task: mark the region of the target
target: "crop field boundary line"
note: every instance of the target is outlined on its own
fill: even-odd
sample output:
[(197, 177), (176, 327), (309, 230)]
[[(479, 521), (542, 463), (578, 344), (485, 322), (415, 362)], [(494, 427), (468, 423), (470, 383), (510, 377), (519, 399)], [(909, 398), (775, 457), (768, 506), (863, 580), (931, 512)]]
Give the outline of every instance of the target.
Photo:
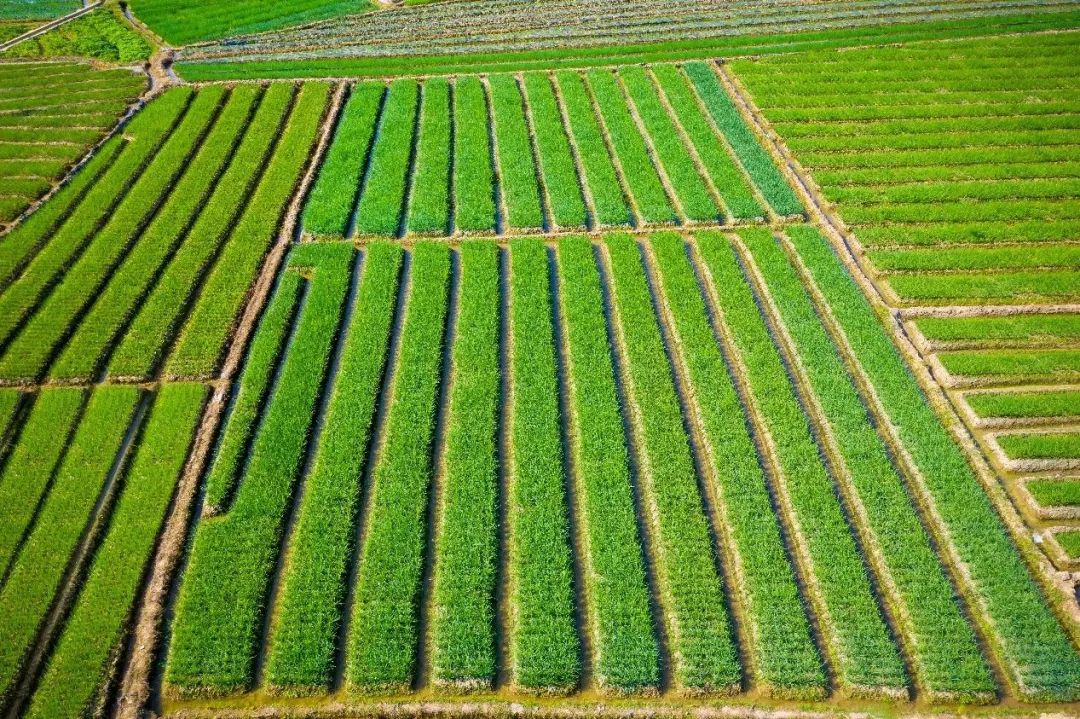
[(307, 170), (295, 191), (276, 244), (267, 257), (250, 296), (241, 321), (235, 332), (219, 376), (220, 383), (204, 409), (193, 444), (175, 491), (174, 500), (162, 530), (147, 583), (141, 595), (140, 607), (133, 622), (132, 644), (141, 651), (134, 651), (122, 677), (116, 705), (117, 716), (123, 719), (138, 719), (152, 696), (151, 680), (160, 652), (166, 602), (173, 583), (173, 570), (183, 554), (190, 531), (194, 529), (192, 518), (195, 497), (215, 443), (215, 437), (230, 395), (230, 386), (244, 356), (246, 348), (271, 289), (286, 248), (295, 241), (300, 209), (310, 189), (320, 160), (328, 147), (335, 119), (340, 112), (346, 86), (339, 84), (324, 111), (318, 141), (307, 162)]
[(1055, 474), (1047, 475), (1036, 474), (1018, 478), (1014, 485), (1028, 507), (1043, 523), (1058, 520), (1071, 520), (1080, 519), (1080, 507), (1072, 506), (1045, 506), (1041, 505), (1030, 490), (1028, 484), (1033, 481), (1076, 481), (1077, 477), (1071, 473), (1065, 474)]
[[(1075, 586), (1070, 577), (1059, 574), (1048, 556), (1037, 545), (1017, 506), (1007, 492), (972, 430), (967, 427), (931, 364), (906, 333), (903, 324), (877, 288), (853, 247), (857, 242), (825, 204), (819, 189), (771, 128), (728, 67), (720, 65), (717, 73), (742, 116), (784, 173), (856, 282), (887, 329), (934, 411), (962, 449), (979, 482), (1035, 580), (1075, 646), (1080, 642), (1080, 607), (1075, 600)], [(821, 311), (850, 368), (854, 368), (861, 394), (868, 399), (881, 427), (887, 428), (893, 453), (902, 460), (920, 506), (927, 513), (935, 542), (950, 573), (955, 573), (963, 581), (954, 580), (985, 649), (999, 685), (1016, 691), (1013, 668), (1005, 659), (983, 599), (974, 590), (972, 579), (959, 555), (923, 479), (846, 340), (797, 253), (785, 239), (785, 250), (795, 263), (803, 282)]]

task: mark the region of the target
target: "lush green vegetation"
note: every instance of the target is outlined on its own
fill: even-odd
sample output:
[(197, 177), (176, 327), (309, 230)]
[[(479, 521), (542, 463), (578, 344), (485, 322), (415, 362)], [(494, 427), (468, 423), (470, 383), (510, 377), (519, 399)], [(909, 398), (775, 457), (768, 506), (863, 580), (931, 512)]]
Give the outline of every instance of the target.
[(151, 47), (143, 37), (135, 32), (125, 19), (120, 16), (118, 9), (110, 7), (93, 11), (44, 34), (25, 41), (0, 54), (0, 58), (75, 57), (87, 57), (109, 62), (129, 64), (147, 60), (151, 53)]
[(1051, 459), (1080, 458), (1080, 433), (1072, 432), (1029, 434), (1020, 434), (998, 435), (997, 441), (1007, 456), (1011, 459)]
[(25, 19), (30, 20), (51, 19), (77, 10), (82, 5), (76, 0), (13, 0), (0, 7), (0, 19)]
[(1080, 481), (1074, 480), (1031, 480), (1026, 485), (1027, 489), (1042, 507), (1073, 507), (1080, 506)]
[(1080, 416), (1080, 391), (1072, 390), (1021, 392), (991, 392), (966, 395), (966, 401), (979, 417), (1025, 418), (1030, 417), (1069, 417)]
[(1058, 542), (1067, 555), (1072, 559), (1080, 558), (1080, 531), (1064, 531), (1056, 534), (1055, 537)]

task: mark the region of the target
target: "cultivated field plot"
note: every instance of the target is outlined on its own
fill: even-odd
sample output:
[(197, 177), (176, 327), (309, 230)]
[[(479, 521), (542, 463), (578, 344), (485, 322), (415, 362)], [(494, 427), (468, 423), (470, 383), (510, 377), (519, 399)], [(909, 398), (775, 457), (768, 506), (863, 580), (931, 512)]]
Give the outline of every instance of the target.
[(444, 78), (361, 83), (353, 86), (303, 216), (304, 231), (316, 235), (363, 236), (514, 234), (627, 226), (744, 223), (802, 215), (802, 208), (781, 174), (742, 120), (711, 66), (707, 62), (591, 71), (459, 77), (452, 82)]
[[(503, 69), (556, 68), (780, 52), (887, 41), (899, 41), (1076, 26), (1076, 0), (969, 0), (957, 3), (924, 3), (913, 0), (861, 0), (854, 2), (780, 0), (776, 2), (688, 0), (658, 3), (647, 0), (623, 0), (615, 3), (598, 0), (470, 0), (355, 14), (271, 32), (190, 45), (179, 50), (180, 74), (194, 81), (251, 77), (331, 77), (433, 74)], [(151, 1), (177, 16), (170, 2)], [(227, 7), (249, 7), (247, 1)]]
[(214, 377), (251, 286), (278, 233), (279, 224), (311, 150), (329, 102), (329, 85), (280, 83), (270, 86), (174, 88), (159, 96), (93, 155), (84, 168), (48, 203), (6, 236), (0, 246), (0, 383), (68, 383)]
[(85, 63), (52, 62), (48, 63), (0, 63), (0, 228), (9, 223), (52, 188), (88, 149), (101, 140), (146, 88), (145, 76), (121, 69), (97, 71)]
[[(731, 68), (797, 161), (808, 170), (860, 246), (869, 271), (902, 320), (971, 426), (983, 432), (989, 451), (1005, 469), (1017, 471), (1021, 484), (1030, 472), (1068, 472), (1080, 468), (1080, 430), (1077, 425), (1080, 373), (1080, 246), (1080, 73), (1080, 35), (1069, 33), (799, 56), (798, 64), (783, 58), (733, 63)], [(1030, 493), (1046, 517), (1077, 513), (1077, 501), (1066, 491), (1038, 490)]]
[(0, 20), (49, 20), (72, 12), (79, 9), (83, 4), (78, 0), (8, 0), (0, 6)]
[(395, 696), (413, 691), (474, 692), (497, 699), (531, 694), (707, 696), (918, 698), (949, 702), (992, 702), (1002, 695), (1040, 701), (1073, 701), (1080, 695), (1080, 657), (961, 451), (938, 420), (869, 304), (825, 239), (812, 227), (793, 225), (779, 235), (765, 229), (563, 238), (448, 244), (304, 243), (294, 248), (254, 339), (213, 458), (168, 637), (163, 689), (166, 709), (216, 705), (212, 699), (260, 689), (272, 696)]
[[(0, 58), (73, 57), (87, 57), (115, 63), (135, 63), (147, 60), (151, 53), (151, 47), (143, 37), (135, 33), (116, 8), (102, 8), (84, 15), (51, 31), (20, 43), (0, 54)], [(33, 25), (20, 25), (22, 29), (19, 33), (10, 33), (11, 38), (29, 29)], [(0, 35), (5, 34), (6, 26), (0, 24)], [(0, 36), (0, 41), (8, 38)]]

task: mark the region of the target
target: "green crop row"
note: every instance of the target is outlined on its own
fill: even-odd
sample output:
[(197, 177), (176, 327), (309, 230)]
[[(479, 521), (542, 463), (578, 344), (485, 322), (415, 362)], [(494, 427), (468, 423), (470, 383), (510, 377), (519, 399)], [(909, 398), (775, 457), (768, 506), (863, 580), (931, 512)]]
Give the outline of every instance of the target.
[(999, 241), (1031, 244), (1073, 240), (1080, 231), (1080, 222), (1073, 220), (1053, 220), (1026, 222), (1012, 222), (980, 220), (955, 224), (861, 226), (857, 230), (857, 235), (865, 247), (879, 246), (957, 244), (991, 244)]
[(345, 244), (302, 245), (289, 256), (290, 271), (311, 271), (312, 277), (294, 334), (255, 436), (235, 498), (224, 517), (205, 519), (197, 527), (177, 604), (165, 677), (166, 691), (179, 696), (228, 694), (250, 687), (265, 618), (267, 592), (279, 555), (287, 511), (294, 496), (316, 407), (350, 280), (353, 248)]
[[(405, 206), (412, 148), (419, 101), (419, 87), (416, 81), (403, 79), (392, 82), (387, 93), (377, 134), (364, 180), (364, 184), (356, 209), (356, 230), (358, 234), (397, 236)], [(344, 187), (337, 187), (337, 192), (348, 192), (351, 184), (347, 183)]]
[(577, 147), (584, 181), (592, 198), (596, 213), (595, 223), (602, 226), (617, 226), (631, 224), (632, 217), (614, 166), (582, 77), (577, 72), (563, 71), (556, 74), (557, 81), (555, 85), (563, 103), (571, 135)]
[(110, 516), (110, 528), (96, 552), (95, 557), (35, 693), (26, 716), (36, 718), (79, 716), (91, 710), (112, 669), (111, 661), (118, 650), (139, 591), (141, 578), (150, 560), (208, 392), (204, 384), (163, 385), (156, 398), (130, 469), (125, 473), (122, 492)]
[(688, 260), (683, 240), (678, 236), (654, 235), (651, 241), (666, 302), (672, 316), (673, 331), (692, 387), (692, 392), (718, 500), (721, 527), (727, 528), (731, 555), (738, 558), (731, 563), (731, 591), (742, 605), (750, 644), (745, 649), (754, 682), (775, 696), (810, 699), (822, 697), (826, 690), (826, 678), (787, 551), (759, 456), (748, 429), (748, 421), (703, 299), (695, 272)]
[(526, 102), (531, 115), (539, 163), (551, 205), (552, 223), (562, 228), (577, 228), (586, 226), (586, 209), (574, 156), (568, 139), (551, 80), (545, 73), (530, 73), (524, 76), (523, 83), (527, 98)]
[(952, 375), (964, 377), (993, 377), (999, 379), (1024, 380), (1067, 381), (1080, 377), (1080, 352), (1070, 349), (1022, 350), (1001, 349), (968, 350), (941, 352), (937, 355), (942, 364)]
[(1009, 418), (1048, 417), (1080, 417), (1080, 390), (1048, 390), (1046, 391), (982, 393), (966, 395), (966, 400), (968, 404), (977, 415), (984, 418), (999, 417)]
[(1072, 432), (1057, 433), (1002, 435), (997, 436), (998, 444), (1010, 459), (1051, 459), (1080, 458), (1080, 433)]
[(74, 209), (65, 213), (59, 204), (55, 213), (48, 203), (42, 221), (34, 220), (16, 230), (10, 239), (18, 251), (4, 258), (3, 275), (9, 279), (24, 264), (25, 268), (0, 295), (0, 338), (8, 339), (64, 266), (89, 242), (95, 229), (105, 221), (111, 210), (123, 198), (186, 109), (193, 94), (190, 89), (177, 89), (166, 93), (137, 116), (126, 129), (126, 134), (139, 140), (124, 143), (113, 161), (95, 177), (88, 174), (85, 186), (80, 181), (71, 194), (63, 193), (65, 201), (71, 201)]
[(410, 287), (384, 433), (372, 478), (349, 633), (346, 675), (349, 687), (360, 692), (403, 691), (409, 688), (414, 677), (419, 634), (418, 614), (426, 536), (426, 517), (432, 474), (432, 455), (445, 333), (451, 266), (450, 250), (445, 244), (423, 243), (413, 249)]
[(591, 242), (585, 238), (569, 238), (559, 242), (559, 293), (565, 330), (566, 365), (576, 489), (583, 519), (584, 572), (589, 620), (595, 636), (594, 659), (597, 682), (601, 689), (618, 692), (647, 692), (660, 688), (659, 651), (654, 633), (641, 537), (638, 531), (630, 466), (614, 373), (599, 275)]
[(202, 144), (149, 224), (142, 232), (135, 245), (110, 277), (107, 285), (96, 292), (96, 296), (49, 370), (50, 379), (90, 381), (99, 370), (121, 330), (135, 313), (169, 258), (184, 239), (184, 232), (195, 220), (199, 211), (203, 207), (244, 129), (259, 91), (258, 87), (240, 87), (232, 92)]
[[(1022, 180), (1064, 178), (1074, 178), (1080, 175), (1080, 163), (1067, 161), (1063, 162), (1045, 163), (1019, 161), (1015, 162), (991, 162), (982, 164), (929, 167), (908, 167), (904, 166), (854, 169), (839, 171), (819, 171), (814, 173), (815, 180), (823, 187), (838, 188), (855, 188), (871, 186), (886, 190), (893, 185), (910, 185), (913, 189), (924, 183), (935, 183), (944, 190), (952, 182), (970, 182), (993, 180)], [(1043, 117), (1035, 115), (1024, 115), (1017, 120), (1027, 123), (1038, 123)], [(976, 121), (968, 118), (961, 118), (961, 122), (968, 123)]]
[(266, 667), (266, 684), (275, 691), (292, 695), (326, 691), (332, 681), (351, 555), (355, 550), (356, 525), (359, 514), (363, 470), (368, 457), (378, 394), (384, 375), (403, 253), (399, 246), (378, 243), (367, 246), (363, 260), (363, 272), (349, 327), (344, 328), (339, 367), (328, 403), (317, 449), (305, 487), (303, 499), (282, 578), (281, 592)]
[(540, 189), (525, 112), (525, 105), (515, 77), (508, 75), (494, 75), (488, 79), (494, 128), (493, 132), (498, 153), (499, 177), (507, 214), (505, 222), (509, 227), (522, 229), (545, 228), (545, 219), (540, 194)]
[(808, 152), (799, 154), (799, 161), (814, 170), (857, 170), (870, 168), (909, 167), (937, 167), (941, 166), (1028, 162), (1055, 163), (1075, 160), (1076, 146), (1028, 146), (1020, 147), (978, 146), (974, 147), (893, 151), (886, 150), (845, 153), (822, 153)]
[(636, 241), (626, 235), (611, 235), (605, 245), (610, 261), (613, 311), (628, 399), (636, 407), (634, 421), (639, 458), (641, 491), (657, 557), (658, 590), (668, 619), (673, 684), (689, 693), (732, 693), (740, 686), (741, 673), (716, 556), (710, 534), (710, 525), (699, 489), (691, 449), (684, 429), (681, 408), (660, 329), (656, 321), (649, 285)]
[(140, 390), (132, 387), (101, 387), (94, 392), (44, 500), (14, 562), (10, 566), (0, 594), (0, 632), (6, 638), (0, 645), (0, 697), (8, 698), (15, 687), (25, 659), (34, 645), (40, 628), (63, 583), (69, 562), (87, 528), (93, 523), (95, 504), (112, 479), (111, 473), (139, 401)]
[(496, 215), (491, 141), (489, 133), (489, 113), (483, 85), (478, 77), (463, 77), (456, 81), (453, 89), (454, 111), (453, 120), (454, 226), (464, 233), (493, 231), (496, 226)]
[(780, 215), (796, 215), (804, 213), (801, 204), (779, 170), (743, 121), (735, 106), (712, 69), (706, 63), (694, 62), (684, 65), (684, 69), (699, 94), (700, 98), (753, 182), (776, 213)]
[(299, 273), (289, 272), (282, 275), (273, 298), (261, 319), (253, 342), (246, 356), (241, 377), (234, 392), (212, 465), (205, 482), (204, 513), (210, 515), (219, 514), (226, 510), (245, 467), (247, 448), (256, 432), (258, 423), (271, 392), (274, 374), (283, 361), (290, 333), (304, 301), (305, 287)]
[(248, 198), (259, 180), (294, 94), (292, 86), (278, 84), (266, 89), (241, 142), (184, 241), (170, 260), (148, 297), (144, 300), (107, 364), (107, 375), (112, 378), (145, 379), (153, 375), (195, 301), (209, 271), (227, 242), (229, 232), (245, 206)]
[(270, 163), (240, 216), (232, 225), (231, 234), (216, 262), (164, 368), (164, 375), (171, 377), (207, 377), (216, 370), (223, 350), (263, 259), (277, 237), (280, 220), (299, 180), (317, 136), (330, 88), (327, 83), (306, 83), (299, 90), (288, 121), (274, 150), (274, 161)]
[(152, 52), (149, 44), (120, 16), (119, 9), (110, 7), (93, 11), (40, 36), (20, 43), (0, 54), (0, 57), (68, 57), (72, 56), (94, 58), (108, 62), (135, 63), (148, 60)]
[[(939, 118), (931, 116), (923, 119), (873, 120), (862, 122), (839, 121), (833, 122), (774, 123), (773, 127), (785, 138), (806, 137), (867, 137), (879, 135), (890, 136), (897, 134), (911, 135), (979, 131), (1007, 131), (1049, 129), (1076, 129), (1077, 121), (1075, 116), (1066, 114), (1030, 117), (1009, 115), (978, 118)], [(1027, 70), (1024, 77), (1032, 77), (1032, 71)], [(762, 85), (756, 81), (753, 86), (757, 88)]]
[(960, 181), (928, 181), (906, 184), (892, 184), (885, 186), (864, 186), (830, 189), (827, 194), (830, 201), (852, 205), (920, 203), (932, 203), (965, 200), (1034, 199), (1074, 198), (1080, 196), (1080, 180), (1069, 177), (1039, 177), (1032, 178), (995, 178), (988, 180)]
[(931, 204), (917, 203), (880, 204), (848, 207), (842, 212), (846, 221), (855, 224), (889, 223), (893, 224), (942, 222), (993, 221), (1014, 222), (1028, 220), (1080, 220), (1080, 203), (1050, 200), (989, 200), (984, 202)]
[(929, 694), (946, 700), (985, 702), (994, 698), (995, 685), (979, 649), (974, 631), (965, 619), (953, 588), (942, 567), (900, 475), (890, 461), (890, 451), (877, 432), (857, 390), (791, 264), (768, 231), (744, 231), (741, 236), (770, 293), (782, 323), (792, 340), (790, 363), (797, 362), (820, 406), (861, 507), (866, 526), (879, 547), (883, 568), (895, 588), (901, 632), (908, 637), (910, 657), (917, 679)]
[(39, 298), (39, 303), (33, 315), (22, 314), (27, 319), (18, 334), (10, 340), (0, 361), (0, 376), (27, 381), (40, 376), (67, 333), (71, 324), (102, 289), (111, 277), (114, 269), (141, 237), (147, 225), (170, 196), (174, 185), (198, 149), (221, 107), (228, 89), (214, 86), (198, 93), (183, 118), (114, 211), (79, 253), (67, 259), (70, 265), (56, 274), (50, 284), (55, 283), (51, 291)]
[(1080, 558), (1080, 531), (1063, 531), (1055, 534), (1055, 538), (1070, 559), (1075, 559)]
[(761, 219), (763, 211), (730, 154), (727, 145), (712, 128), (686, 77), (674, 65), (655, 65), (652, 69), (657, 82), (692, 144), (709, 176), (732, 216), (737, 219)]
[(461, 247), (461, 275), (448, 398), (445, 450), (442, 457), (442, 495), (436, 534), (430, 635), (432, 676), (437, 684), (467, 687), (490, 687), (496, 675), (495, 589), (498, 554), (498, 477), (496, 463), (496, 439), (500, 393), (500, 251), (493, 243), (475, 242)]
[(994, 272), (980, 273), (928, 273), (893, 275), (887, 277), (887, 282), (901, 299), (909, 301), (946, 301), (963, 304), (986, 304), (993, 303), (1016, 304), (1028, 302), (1043, 302), (1068, 301), (1077, 297), (1080, 286), (1080, 270), (1049, 270), (1043, 271)]
[(412, 178), (407, 223), (407, 231), (421, 234), (443, 234), (448, 231), (450, 220), (450, 179), (449, 175), (451, 146), (450, 85), (445, 79), (438, 78), (427, 81), (424, 85), (420, 124), (418, 131), (415, 166), (415, 171)]
[(587, 73), (588, 82), (600, 117), (605, 125), (612, 148), (619, 161), (628, 189), (633, 196), (642, 219), (648, 223), (671, 224), (677, 222), (678, 218), (670, 202), (644, 140), (636, 125), (615, 74), (607, 70), (594, 70)]
[[(1010, 131), (990, 130), (964, 130), (947, 133), (918, 133), (914, 134), (797, 138), (788, 141), (789, 146), (797, 153), (806, 152), (828, 153), (833, 152), (859, 152), (864, 150), (881, 151), (898, 151), (977, 147), (1028, 146), (1032, 145), (1041, 146), (1076, 145), (1077, 133), (1072, 129), (1026, 129)], [(1069, 194), (1065, 185), (1060, 194)]]
[(0, 485), (0, 501), (6, 509), (0, 518), (0, 576), (4, 576), (15, 558), (22, 539), (31, 528), (36, 506), (49, 487), (56, 466), (62, 456), (84, 406), (85, 396), (81, 390), (68, 388), (42, 390), (37, 396), (29, 414), (19, 432), (17, 441), (7, 459)]
[(1028, 482), (1026, 486), (1028, 490), (1040, 505), (1044, 507), (1080, 507), (1080, 480), (1034, 480)]
[(570, 692), (577, 684), (580, 673), (579, 638), (576, 633), (573, 577), (560, 425), (559, 389), (548, 260), (545, 246), (538, 240), (518, 240), (511, 244), (509, 368), (511, 379), (509, 406), (509, 461), (506, 494), (508, 600), (515, 609), (511, 616), (507, 646), (511, 684), (527, 692)]
[(819, 626), (829, 650), (838, 685), (851, 694), (889, 694), (902, 691), (906, 684), (905, 670), (875, 601), (867, 572), (810, 428), (795, 393), (795, 389), (740, 270), (739, 262), (724, 236), (700, 232), (697, 242), (731, 338), (745, 365), (750, 398), (766, 418), (779, 473), (777, 494), (783, 497), (799, 545), (807, 563), (805, 580), (817, 596), (815, 603), (822, 618)]
[(1034, 247), (973, 247), (910, 249), (900, 250), (874, 250), (867, 254), (876, 267), (884, 271), (971, 270), (1043, 268), (1061, 267), (1066, 268), (1080, 268), (1080, 245), (1050, 245)]
[(927, 340), (942, 342), (997, 342), (1023, 345), (1032, 344), (1057, 344), (1080, 339), (1080, 316), (1073, 314), (1028, 314), (1018, 315), (971, 317), (928, 317), (916, 319), (914, 323)]
[(961, 450), (938, 419), (867, 300), (824, 238), (811, 228), (791, 228), (788, 233), (801, 260), (862, 367), (873, 390), (917, 468), (948, 540), (953, 545), (969, 579), (981, 597), (980, 604), (996, 635), (994, 646), (1009, 667), (1009, 674), (1020, 694), (1031, 700), (1076, 700), (1080, 683), (1080, 657), (1055, 616)]
[(723, 220), (723, 213), (713, 200), (703, 178), (688, 151), (672, 118), (668, 114), (645, 68), (633, 66), (620, 70), (619, 77), (630, 100), (634, 105), (644, 129), (651, 138), (658, 160), (663, 166), (684, 213), (689, 220), (700, 222), (714, 222)]
[(338, 121), (334, 140), (320, 169), (304, 211), (304, 227), (312, 232), (345, 236), (353, 212), (357, 193), (355, 189), (363, 179), (364, 166), (368, 159), (386, 90), (384, 83), (359, 83), (354, 87)]

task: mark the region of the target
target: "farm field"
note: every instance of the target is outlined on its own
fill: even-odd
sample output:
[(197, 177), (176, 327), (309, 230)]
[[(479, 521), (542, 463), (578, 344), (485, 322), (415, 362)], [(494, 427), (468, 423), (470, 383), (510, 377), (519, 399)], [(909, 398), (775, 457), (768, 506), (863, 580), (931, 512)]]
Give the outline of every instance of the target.
[[(1072, 716), (1080, 711), (1080, 165), (1078, 4), (1070, 0), (789, 2), (506, 0), (241, 2), (111, 0), (48, 24), (0, 54), (0, 200), (12, 198), (0, 225), (0, 714), (4, 719), (338, 717), (740, 717), (767, 719)], [(0, 42), (72, 10), (41, 0), (0, 9)]]

